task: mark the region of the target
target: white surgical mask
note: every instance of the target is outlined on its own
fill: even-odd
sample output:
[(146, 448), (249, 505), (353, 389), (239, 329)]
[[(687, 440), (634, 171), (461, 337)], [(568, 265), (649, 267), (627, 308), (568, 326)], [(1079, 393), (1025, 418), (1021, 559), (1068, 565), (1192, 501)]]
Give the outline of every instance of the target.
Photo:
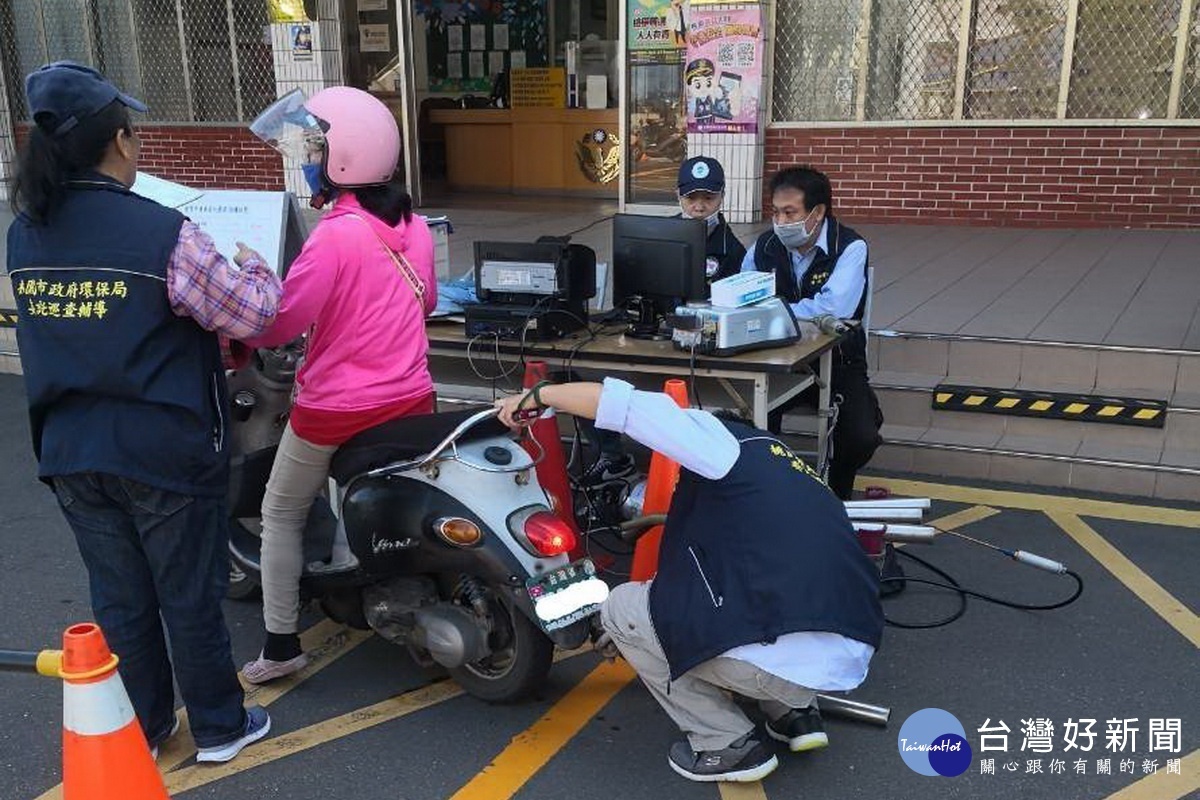
[[(718, 209), (708, 216), (704, 218), (707, 227), (707, 231), (710, 233), (715, 229), (719, 221), (720, 209), (718, 206)], [(694, 218), (681, 199), (680, 207), (683, 217), (689, 219)]]
[(793, 223), (773, 223), (774, 232), (785, 247), (793, 249), (801, 247), (808, 243), (816, 234), (818, 229), (815, 223), (811, 231), (806, 224), (811, 212), (805, 218)]

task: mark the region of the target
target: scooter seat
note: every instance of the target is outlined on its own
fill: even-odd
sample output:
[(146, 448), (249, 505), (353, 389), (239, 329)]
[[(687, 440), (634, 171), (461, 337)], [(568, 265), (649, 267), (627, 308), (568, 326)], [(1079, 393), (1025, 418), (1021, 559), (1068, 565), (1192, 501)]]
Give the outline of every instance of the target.
[[(330, 467), (330, 475), (341, 485), (366, 472), (400, 461), (416, 458), (430, 452), (461, 423), (488, 406), (477, 406), (443, 413), (417, 415), (399, 418), (363, 431), (342, 445), (333, 456)], [(508, 434), (508, 429), (496, 419), (492, 418), (474, 426), (458, 439), (460, 443)]]

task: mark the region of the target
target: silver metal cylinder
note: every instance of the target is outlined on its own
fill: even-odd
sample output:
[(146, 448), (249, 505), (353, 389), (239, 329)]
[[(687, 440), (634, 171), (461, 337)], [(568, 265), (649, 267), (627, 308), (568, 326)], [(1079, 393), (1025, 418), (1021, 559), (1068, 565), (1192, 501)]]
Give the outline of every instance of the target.
[(823, 694), (817, 694), (817, 699), (819, 710), (823, 715), (836, 716), (868, 723), (882, 727), (886, 727), (890, 718), (890, 709), (885, 707), (872, 705), (840, 697)]
[(848, 509), (853, 509), (915, 508), (926, 509), (931, 508), (931, 501), (927, 498), (894, 498), (879, 500), (861, 500), (845, 501), (844, 505)]
[(847, 508), (847, 514), (851, 520), (873, 520), (886, 521), (891, 520), (920, 522), (923, 518), (924, 510), (919, 508)]

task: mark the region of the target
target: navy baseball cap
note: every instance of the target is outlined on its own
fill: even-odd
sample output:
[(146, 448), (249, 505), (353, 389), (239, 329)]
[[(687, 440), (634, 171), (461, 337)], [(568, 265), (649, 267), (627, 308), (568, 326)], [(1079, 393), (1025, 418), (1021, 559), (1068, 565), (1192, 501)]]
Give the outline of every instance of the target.
[(684, 161), (680, 168), (678, 179), (678, 191), (680, 195), (687, 195), (697, 191), (706, 191), (716, 193), (723, 192), (725, 187), (725, 178), (722, 166), (716, 159), (705, 157), (694, 157)]
[(39, 127), (57, 137), (67, 133), (82, 120), (95, 114), (115, 100), (136, 111), (147, 112), (147, 105), (121, 92), (99, 72), (87, 66), (70, 61), (58, 61), (42, 67), (26, 76), (25, 88), (30, 114)]

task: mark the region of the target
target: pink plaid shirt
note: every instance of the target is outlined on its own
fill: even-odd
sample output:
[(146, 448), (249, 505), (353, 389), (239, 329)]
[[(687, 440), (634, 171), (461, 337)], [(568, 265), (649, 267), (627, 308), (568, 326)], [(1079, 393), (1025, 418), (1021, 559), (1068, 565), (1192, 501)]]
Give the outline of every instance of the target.
[(260, 257), (252, 256), (239, 268), (229, 262), (218, 252), (212, 239), (191, 221), (185, 221), (181, 228), (177, 244), (169, 262), (167, 272), (168, 297), (173, 312), (179, 316), (191, 317), (204, 329), (217, 333), (222, 339), (222, 348), (225, 353), (226, 339), (236, 341), (257, 336), (267, 330), (275, 318), (282, 296), (282, 287), (279, 279)]

